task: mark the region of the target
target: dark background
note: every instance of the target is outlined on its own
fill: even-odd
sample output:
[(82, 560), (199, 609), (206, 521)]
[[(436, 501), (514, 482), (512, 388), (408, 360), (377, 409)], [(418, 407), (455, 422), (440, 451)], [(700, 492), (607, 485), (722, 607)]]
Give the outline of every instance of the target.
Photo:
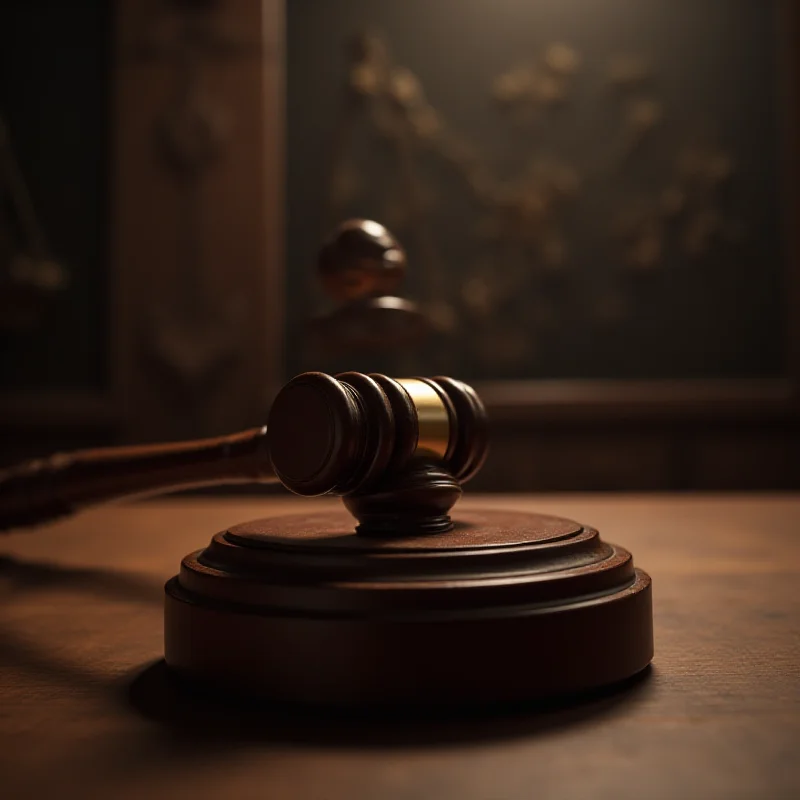
[[(744, 0), (700, 2), (618, 0), (589, 4), (580, 0), (546, 0), (534, 3), (501, 0), (488, 6), (478, 0), (386, 2), (306, 0), (287, 6), (288, 290), (291, 329), (297, 331), (311, 302), (307, 276), (324, 222), (323, 195), (336, 128), (344, 113), (345, 45), (353, 33), (366, 28), (382, 32), (395, 61), (416, 73), (434, 109), (478, 146), (497, 173), (510, 176), (522, 169), (529, 154), (565, 158), (585, 177), (577, 197), (563, 215), (569, 259), (561, 279), (529, 287), (492, 322), (526, 327), (532, 307), (543, 302), (555, 317), (530, 356), (512, 361), (477, 359), (457, 329), (444, 345), (419, 354), (420, 372), (449, 370), (470, 379), (525, 378), (732, 378), (778, 376), (785, 369), (786, 299), (784, 243), (781, 130), (785, 130), (787, 98), (780, 90), (776, 4)], [(672, 243), (660, 268), (647, 275), (627, 275), (609, 239), (610, 211), (629, 207), (655, 193), (669, 175), (678, 149), (701, 131), (708, 131), (734, 156), (735, 174), (721, 201), (722, 211), (744, 229), (738, 239), (719, 243), (704, 259), (690, 259)], [(533, 127), (514, 126), (492, 101), (490, 90), (494, 77), (540, 52), (551, 42), (568, 42), (583, 59), (568, 102)], [(616, 169), (611, 163), (619, 136), (622, 100), (607, 87), (603, 66), (618, 53), (644, 54), (652, 66), (652, 79), (641, 93), (659, 98), (665, 120), (632, 159)], [(477, 244), (466, 232), (479, 218), (460, 180), (423, 152), (417, 163), (438, 194), (428, 220), (454, 295)], [(394, 158), (363, 122), (352, 130), (349, 153), (369, 186), (347, 208), (346, 216), (373, 216), (398, 185), (392, 178)], [(409, 250), (409, 295), (428, 301), (413, 226), (395, 231)], [(596, 324), (593, 308), (611, 292), (625, 304), (624, 317), (613, 325)], [(305, 366), (295, 335), (287, 352), (291, 372)], [(504, 252), (488, 248), (485, 257), (502, 272)]]
[[(14, 0), (0, 7), (0, 110), (53, 255), (69, 270), (69, 284), (46, 306), (32, 330), (0, 330), (0, 434), (3, 460), (75, 446), (220, 434), (263, 422), (272, 397), (284, 381), (302, 369), (378, 369), (401, 374), (449, 374), (475, 382), (492, 418), (493, 454), (475, 486), (486, 489), (780, 489), (800, 486), (798, 299), (795, 250), (797, 28), (786, 3), (743, 0), (559, 2), (368, 0), (141, 0), (58, 2)], [(458, 304), (458, 292), (477, 259), (502, 276), (505, 256), (475, 239), (480, 214), (456, 176), (428, 152), (415, 153), (415, 165), (435, 196), (425, 223), (434, 236), (441, 289), (434, 293), (415, 223), (395, 227), (410, 256), (405, 293), (426, 308), (439, 300), (455, 304), (457, 323), (415, 351), (327, 356), (308, 347), (308, 318), (330, 309), (315, 275), (316, 253), (331, 223), (329, 178), (333, 139), (342, 119), (347, 37), (370, 26), (386, 39), (393, 61), (414, 71), (429, 101), (453, 129), (475, 144), (495, 174), (511, 180), (529, 157), (567, 161), (582, 176), (578, 193), (557, 217), (568, 252), (563, 268), (543, 278), (535, 269), (512, 299), (477, 325)], [(733, 158), (734, 172), (716, 206), (737, 233), (691, 259), (670, 236), (658, 267), (638, 272), (626, 267), (609, 233), (615, 211), (650, 202), (667, 184), (680, 148), (702, 136)], [(582, 60), (567, 101), (532, 126), (513, 123), (491, 101), (491, 83), (502, 71), (539, 56), (552, 41), (573, 46)], [(659, 102), (664, 119), (628, 160), (615, 164), (624, 100), (608, 88), (603, 69), (609, 57), (624, 53), (643, 54), (653, 69), (640, 93)], [(397, 190), (394, 157), (365, 125), (357, 125), (345, 149), (362, 180), (361, 192), (340, 214), (382, 218)], [(179, 131), (186, 161), (201, 153), (194, 169), (163, 158), (163, 129), (188, 109), (194, 115)], [(501, 334), (512, 332), (531, 345), (520, 356), (505, 348)], [(209, 131), (219, 139), (213, 157), (203, 162), (201, 146)], [(166, 321), (179, 328), (179, 348), (164, 348)], [(610, 301), (621, 312), (608, 321), (599, 312)], [(187, 297), (197, 298), (197, 313), (187, 323)], [(192, 254), (207, 272), (191, 280)]]
[(50, 250), (69, 269), (69, 284), (34, 330), (18, 334), (0, 333), (0, 372), (3, 386), (26, 389), (101, 388), (108, 383), (109, 331), (109, 278), (113, 268), (109, 262), (111, 154), (112, 62), (113, 31), (111, 5), (103, 2), (11, 1), (0, 8), (0, 113), (7, 126), (15, 156), (24, 175), (37, 214), (46, 233)]

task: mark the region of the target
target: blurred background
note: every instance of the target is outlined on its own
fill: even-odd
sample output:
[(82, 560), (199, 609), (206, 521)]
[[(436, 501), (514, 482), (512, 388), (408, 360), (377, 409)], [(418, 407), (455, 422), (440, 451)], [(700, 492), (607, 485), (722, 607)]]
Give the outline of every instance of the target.
[[(795, 2), (764, 0), (198, 0), (6, 0), (0, 9), (0, 436), (3, 462), (65, 448), (216, 435), (263, 423), (273, 395), (288, 378), (301, 371), (379, 371), (398, 376), (447, 374), (472, 382), (488, 405), (493, 449), (476, 490), (740, 490), (800, 487), (800, 284), (797, 279), (797, 117), (800, 70)], [(320, 248), (341, 221), (358, 217), (382, 222), (403, 246), (406, 270), (388, 285), (372, 279), (376, 264), (366, 258), (335, 263), (333, 284), (317, 267)]]

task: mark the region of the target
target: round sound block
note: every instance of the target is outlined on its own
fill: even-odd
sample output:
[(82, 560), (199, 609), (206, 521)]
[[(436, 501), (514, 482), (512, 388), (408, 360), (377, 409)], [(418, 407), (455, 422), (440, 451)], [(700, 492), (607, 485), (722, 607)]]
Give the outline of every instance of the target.
[(165, 658), (179, 674), (278, 701), (357, 706), (445, 706), (539, 699), (586, 690), (625, 679), (648, 666), (653, 654), (651, 583), (625, 550), (602, 541), (596, 530), (566, 519), (533, 514), (485, 510), (461, 512), (451, 532), (426, 536), (375, 538), (353, 533), (353, 519), (344, 512), (279, 517), (240, 524), (216, 535), (209, 546), (184, 558), (179, 575), (166, 584)]

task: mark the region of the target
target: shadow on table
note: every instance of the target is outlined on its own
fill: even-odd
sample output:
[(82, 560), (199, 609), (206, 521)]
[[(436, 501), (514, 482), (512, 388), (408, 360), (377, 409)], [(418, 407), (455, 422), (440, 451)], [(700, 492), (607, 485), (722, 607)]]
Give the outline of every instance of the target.
[(72, 566), (43, 561), (26, 560), (0, 554), (0, 582), (13, 592), (29, 591), (39, 589), (62, 588), (98, 598), (163, 604), (163, 580), (156, 580), (139, 574), (106, 568)]
[(432, 712), (407, 709), (401, 712), (342, 709), (335, 710), (281, 705), (223, 695), (212, 689), (185, 681), (172, 674), (163, 660), (146, 667), (128, 684), (126, 701), (142, 716), (159, 724), (177, 744), (215, 747), (226, 747), (263, 742), (379, 748), (408, 745), (445, 745), (539, 735), (621, 714), (648, 695), (653, 671), (649, 666), (632, 678), (609, 687), (552, 701)]

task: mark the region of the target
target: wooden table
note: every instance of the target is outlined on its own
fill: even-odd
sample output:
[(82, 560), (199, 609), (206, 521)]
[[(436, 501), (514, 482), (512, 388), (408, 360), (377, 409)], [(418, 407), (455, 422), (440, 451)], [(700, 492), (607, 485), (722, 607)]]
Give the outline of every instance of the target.
[(800, 496), (683, 497), (607, 496), (495, 496), (461, 501), (558, 513), (599, 527), (604, 537), (628, 547), (654, 580), (656, 657), (650, 674), (626, 689), (565, 708), (423, 721), (349, 719), (227, 705), (174, 688), (159, 661), (162, 651), (162, 586), (187, 552), (205, 545), (213, 532), (239, 520), (324, 506), (328, 500), (181, 499), (97, 510), (70, 521), (0, 540), (0, 797), (156, 798), (386, 798), (791, 798), (800, 797)]

